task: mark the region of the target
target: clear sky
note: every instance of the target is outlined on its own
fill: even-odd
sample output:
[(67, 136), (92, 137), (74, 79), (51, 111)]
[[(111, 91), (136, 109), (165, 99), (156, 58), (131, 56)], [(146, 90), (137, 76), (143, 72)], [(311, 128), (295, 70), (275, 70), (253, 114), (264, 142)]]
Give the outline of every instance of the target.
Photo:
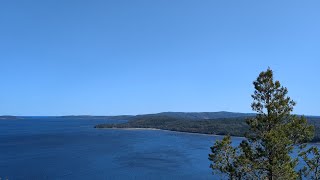
[(248, 0), (94, 0), (0, 0), (0, 114), (21, 115), (61, 115), (78, 114), (107, 115), (152, 113), (166, 111), (219, 111), (252, 112), (250, 107), (253, 90), (252, 82), (260, 72), (269, 66), (274, 70), (276, 79), (289, 89), (289, 94), (297, 103), (294, 113), (310, 115), (320, 115), (320, 70), (320, 1), (272, 0), (264, 1)]

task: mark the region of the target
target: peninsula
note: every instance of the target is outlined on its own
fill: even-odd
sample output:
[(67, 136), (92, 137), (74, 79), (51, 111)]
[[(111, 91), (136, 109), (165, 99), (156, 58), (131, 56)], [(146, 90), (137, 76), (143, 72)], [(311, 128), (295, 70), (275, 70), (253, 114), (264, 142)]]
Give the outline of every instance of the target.
[[(246, 122), (247, 119), (254, 118), (255, 114), (245, 113), (219, 112), (191, 113), (173, 112), (164, 112), (166, 113), (151, 114), (145, 115), (131, 116), (126, 123), (106, 124), (100, 124), (95, 126), (95, 128), (136, 128), (157, 129), (174, 131), (194, 133), (208, 134), (217, 135), (227, 135), (243, 137), (249, 129), (249, 127)], [(313, 138), (313, 142), (320, 142), (320, 117), (316, 116), (306, 116), (309, 123), (315, 126), (315, 137)]]

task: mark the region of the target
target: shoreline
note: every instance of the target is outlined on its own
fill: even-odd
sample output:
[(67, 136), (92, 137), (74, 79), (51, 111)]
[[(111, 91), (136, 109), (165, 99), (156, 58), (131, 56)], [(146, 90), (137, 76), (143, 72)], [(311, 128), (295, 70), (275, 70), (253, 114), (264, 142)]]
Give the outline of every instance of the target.
[[(138, 131), (141, 130), (158, 131), (172, 132), (176, 133), (180, 133), (194, 135), (206, 136), (213, 137), (222, 137), (227, 135), (224, 135), (208, 134), (193, 132), (188, 132), (178, 131), (162, 129), (152, 128), (121, 128), (114, 127), (110, 128), (94, 128), (97, 129), (104, 129), (108, 130), (112, 129), (119, 130)], [(245, 139), (245, 137), (237, 136), (231, 136), (232, 138), (236, 138)], [(320, 142), (309, 142), (306, 144), (314, 144), (319, 145), (320, 143)]]
[[(125, 130), (133, 131), (137, 130), (136, 131), (142, 130), (159, 131), (171, 132), (178, 133), (189, 134), (194, 135), (209, 136), (214, 137), (212, 136), (217, 137), (222, 137), (227, 135), (206, 134), (205, 133), (191, 132), (177, 131), (164, 129), (150, 128), (123, 128), (113, 127), (111, 128), (95, 128), (98, 129), (108, 129)], [(232, 136), (230, 137), (237, 138), (242, 138), (242, 139), (245, 137), (236, 136)]]

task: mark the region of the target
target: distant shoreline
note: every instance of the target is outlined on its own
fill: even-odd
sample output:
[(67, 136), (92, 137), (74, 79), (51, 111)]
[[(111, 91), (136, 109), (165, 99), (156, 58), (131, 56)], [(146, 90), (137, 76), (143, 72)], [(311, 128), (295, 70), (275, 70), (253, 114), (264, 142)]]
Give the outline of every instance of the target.
[[(111, 128), (95, 128), (97, 129), (101, 129), (108, 130), (112, 129), (121, 130), (126, 130), (131, 131), (138, 130), (136, 131), (142, 130), (159, 131), (171, 132), (178, 133), (188, 134), (195, 135), (205, 136), (214, 137), (222, 137), (227, 135), (222, 135), (210, 134), (195, 132), (187, 132), (171, 130), (162, 129), (152, 128), (125, 128), (113, 127)], [(230, 136), (233, 138), (239, 138), (243, 139), (246, 137), (240, 136)], [(308, 142), (308, 144), (320, 144), (320, 142), (316, 141), (315, 142), (311, 141), (312, 142)]]
[[(113, 127), (108, 127), (106, 128), (95, 128), (97, 129), (101, 129), (108, 130), (113, 129), (120, 130), (137, 131), (142, 130), (159, 131), (173, 132), (177, 133), (190, 134), (195, 135), (208, 136), (212, 136), (221, 137), (226, 135), (209, 134), (205, 133), (193, 132), (188, 132), (172, 130), (165, 129), (149, 128), (129, 128)], [(237, 136), (233, 136), (232, 137), (239, 138), (243, 138), (245, 137)]]
[(115, 129), (130, 130), (157, 130), (158, 131), (163, 129), (151, 128), (122, 128), (116, 127), (112, 127), (110, 128), (97, 128), (100, 129)]
[[(157, 115), (146, 115), (144, 116), (140, 116), (130, 120), (124, 123), (115, 123), (111, 124), (109, 123), (101, 124), (97, 124), (94, 128), (109, 129), (137, 130), (160, 130), (185, 133), (206, 135), (213, 136), (222, 136), (229, 135), (235, 137), (245, 137), (245, 135), (248, 131), (249, 127), (246, 121), (249, 118), (253, 118), (252, 116), (246, 117), (229, 118), (207, 119), (191, 120), (193, 119), (182, 117), (177, 117)], [(309, 123), (315, 126), (315, 135), (311, 142), (320, 142), (320, 118), (306, 117)]]

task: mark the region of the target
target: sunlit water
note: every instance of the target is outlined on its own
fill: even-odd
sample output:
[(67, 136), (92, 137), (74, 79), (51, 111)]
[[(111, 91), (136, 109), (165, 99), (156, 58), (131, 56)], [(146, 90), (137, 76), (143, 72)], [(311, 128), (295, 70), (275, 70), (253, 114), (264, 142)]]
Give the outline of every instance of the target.
[[(218, 136), (212, 136), (164, 131), (148, 130), (126, 130), (104, 129), (94, 129), (93, 126), (100, 123), (113, 123), (118, 121), (71, 119), (62, 119), (46, 117), (40, 118), (30, 118), (22, 120), (0, 120), (0, 178), (5, 179), (79, 179), (163, 179), (220, 179), (220, 177), (213, 176), (209, 168), (208, 153), (210, 153), (210, 147), (216, 139), (222, 139)], [(240, 142), (241, 138), (234, 138), (236, 144)]]

